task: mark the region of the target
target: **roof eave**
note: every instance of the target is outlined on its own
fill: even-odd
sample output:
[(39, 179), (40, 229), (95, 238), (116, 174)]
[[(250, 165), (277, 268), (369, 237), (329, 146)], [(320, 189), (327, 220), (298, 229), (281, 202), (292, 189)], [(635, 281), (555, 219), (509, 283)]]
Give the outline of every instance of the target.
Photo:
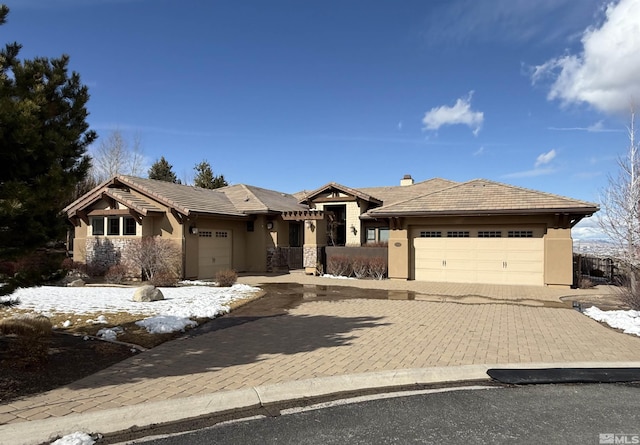
[(590, 216), (600, 209), (596, 207), (591, 208), (551, 208), (529, 209), (498, 209), (476, 210), (472, 211), (468, 210), (452, 211), (416, 211), (394, 212), (372, 212), (364, 214), (372, 218), (414, 217), (445, 216), (476, 216), (499, 215), (528, 215), (551, 214), (573, 214), (577, 215)]

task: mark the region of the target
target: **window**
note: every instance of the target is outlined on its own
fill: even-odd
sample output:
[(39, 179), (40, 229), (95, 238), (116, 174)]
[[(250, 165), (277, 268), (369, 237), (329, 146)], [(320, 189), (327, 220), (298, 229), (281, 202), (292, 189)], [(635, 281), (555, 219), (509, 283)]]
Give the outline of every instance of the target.
[(216, 231), (215, 233), (215, 237), (218, 238), (227, 238), (228, 236), (228, 232), (224, 231)]
[(123, 235), (136, 235), (137, 227), (136, 220), (132, 217), (124, 217), (123, 220)]
[(212, 237), (213, 235), (212, 231), (203, 231), (201, 230), (198, 232), (198, 236), (201, 237)]
[(107, 235), (116, 235), (116, 236), (120, 234), (120, 218), (116, 217), (108, 217)]
[(481, 238), (499, 238), (503, 235), (501, 235), (501, 231), (479, 231), (478, 233), (478, 237)]
[(375, 242), (376, 240), (376, 232), (375, 228), (367, 228), (366, 231), (367, 236), (366, 238), (367, 242)]
[(100, 218), (91, 218), (92, 233), (94, 236), (97, 235), (104, 235), (104, 218), (100, 217)]
[(130, 216), (100, 216), (100, 217), (91, 217), (91, 233), (95, 236), (102, 236), (106, 235), (111, 236), (136, 236), (137, 232), (138, 224), (134, 218)]
[(366, 243), (370, 243), (372, 244), (379, 243), (384, 244), (388, 242), (390, 234), (390, 229), (387, 227), (366, 227)]
[(527, 231), (523, 231), (519, 230), (520, 231), (508, 231), (508, 237), (511, 238), (531, 238), (533, 237), (533, 233), (531, 230)]
[(466, 238), (469, 237), (469, 231), (450, 231), (448, 232), (447, 233), (447, 237), (453, 237), (457, 238), (462, 237)]
[(420, 233), (420, 237), (423, 238), (431, 238), (440, 237), (442, 236), (442, 232), (438, 231), (421, 231)]

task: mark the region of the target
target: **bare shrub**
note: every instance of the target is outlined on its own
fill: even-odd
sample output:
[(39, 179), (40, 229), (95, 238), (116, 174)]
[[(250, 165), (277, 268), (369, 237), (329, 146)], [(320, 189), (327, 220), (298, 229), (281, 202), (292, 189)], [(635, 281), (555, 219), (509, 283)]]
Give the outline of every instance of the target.
[(579, 279), (578, 286), (580, 289), (589, 289), (595, 287), (595, 285), (592, 280), (586, 277), (583, 277)]
[(363, 256), (356, 256), (352, 258), (351, 265), (352, 271), (354, 276), (359, 279), (364, 278), (368, 275), (370, 266), (370, 258)]
[(168, 287), (175, 286), (179, 280), (179, 277), (174, 272), (168, 271), (160, 271), (155, 274), (153, 278), (149, 280), (150, 284), (157, 287)]
[(329, 257), (327, 261), (327, 273), (331, 275), (340, 276), (351, 276), (351, 262), (349, 257), (345, 255), (334, 255)]
[(0, 320), (0, 332), (4, 335), (37, 336), (50, 336), (52, 331), (52, 325), (50, 321), (47, 317), (40, 315), (34, 316), (14, 317)]
[(382, 257), (374, 257), (369, 260), (369, 275), (373, 278), (379, 280), (383, 279), (387, 273), (387, 260)]
[(156, 236), (133, 240), (128, 244), (123, 256), (123, 263), (130, 265), (140, 267), (144, 279), (153, 282), (157, 274), (163, 275), (163, 281), (172, 275), (176, 283), (181, 275), (181, 267), (182, 261), (180, 248), (174, 241)]
[(117, 264), (110, 267), (106, 272), (104, 277), (106, 282), (114, 284), (122, 284), (129, 275), (129, 268), (122, 264)]
[(0, 331), (3, 335), (16, 337), (15, 343), (11, 343), (10, 353), (13, 355), (15, 363), (26, 367), (36, 365), (40, 365), (46, 362), (48, 358), (48, 352), (52, 330), (52, 325), (49, 319), (41, 315), (36, 316), (17, 317), (0, 320)]
[(215, 281), (217, 282), (219, 287), (231, 287), (236, 283), (237, 279), (237, 273), (233, 270), (228, 269), (226, 270), (222, 270), (216, 273), (215, 277)]

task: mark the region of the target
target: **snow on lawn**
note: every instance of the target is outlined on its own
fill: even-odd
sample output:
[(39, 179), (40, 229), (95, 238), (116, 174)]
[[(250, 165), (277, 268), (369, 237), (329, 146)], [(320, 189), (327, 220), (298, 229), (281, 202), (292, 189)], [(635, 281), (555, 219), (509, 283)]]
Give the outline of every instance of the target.
[(95, 286), (73, 287), (61, 287), (47, 286), (17, 289), (9, 298), (19, 299), (20, 303), (16, 308), (29, 310), (45, 315), (57, 313), (89, 314), (123, 312), (142, 315), (169, 315), (185, 318), (213, 318), (229, 311), (229, 305), (234, 301), (246, 298), (260, 289), (242, 284), (236, 284), (232, 287), (222, 288), (202, 285), (159, 288), (164, 296), (164, 300), (142, 303), (131, 300), (136, 289), (132, 287), (99, 287)]
[[(107, 323), (107, 319), (102, 313), (126, 312), (135, 315), (150, 316), (136, 323), (151, 333), (167, 333), (184, 330), (187, 326), (198, 326), (191, 318), (213, 318), (230, 310), (230, 303), (249, 297), (260, 289), (238, 283), (230, 287), (214, 287), (210, 285), (185, 283), (185, 286), (165, 288), (159, 288), (166, 299), (152, 302), (134, 302), (132, 298), (136, 288), (86, 286), (82, 287), (59, 287), (47, 286), (17, 289), (9, 298), (21, 302), (16, 308), (46, 315), (56, 313), (85, 314), (101, 314), (92, 323)], [(97, 336), (110, 341), (116, 340), (118, 334), (122, 332), (120, 326), (98, 330)], [(71, 325), (71, 320), (63, 322), (63, 327)]]
[(630, 310), (621, 310), (603, 311), (593, 305), (582, 312), (594, 320), (607, 323), (611, 327), (623, 330), (624, 333), (640, 336), (640, 311)]

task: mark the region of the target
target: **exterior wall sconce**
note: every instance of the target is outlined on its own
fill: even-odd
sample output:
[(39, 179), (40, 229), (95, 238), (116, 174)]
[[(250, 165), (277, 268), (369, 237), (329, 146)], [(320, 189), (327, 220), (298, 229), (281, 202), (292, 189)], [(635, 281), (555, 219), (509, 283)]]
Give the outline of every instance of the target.
[(195, 225), (191, 225), (188, 230), (190, 234), (197, 235), (198, 233), (198, 229)]
[(357, 234), (357, 230), (355, 226), (351, 224), (350, 229), (353, 235), (356, 235)]
[(268, 221), (266, 224), (266, 228), (269, 230), (272, 230), (274, 226), (273, 222), (272, 221)]
[(314, 231), (315, 227), (312, 221), (310, 220), (306, 220), (305, 223), (306, 228), (312, 231)]

